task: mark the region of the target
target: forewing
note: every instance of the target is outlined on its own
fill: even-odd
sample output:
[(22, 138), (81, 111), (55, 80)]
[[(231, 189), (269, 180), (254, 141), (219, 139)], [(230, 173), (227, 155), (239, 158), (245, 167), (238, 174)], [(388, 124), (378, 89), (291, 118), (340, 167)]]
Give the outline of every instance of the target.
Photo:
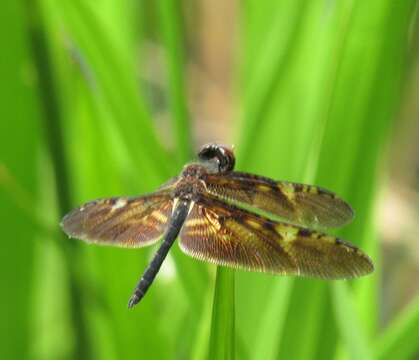
[(180, 247), (187, 254), (198, 259), (208, 261), (213, 263), (247, 270), (267, 272), (286, 275), (297, 275), (328, 279), (337, 279), (350, 278), (365, 275), (374, 270), (371, 260), (360, 250), (354, 246), (337, 238), (289, 224), (272, 221), (257, 215), (216, 200), (203, 199), (195, 204), (184, 224), (180, 236)]
[(125, 247), (140, 247), (149, 245), (157, 241), (165, 231), (172, 209), (172, 201), (167, 193), (155, 193), (139, 197), (120, 197), (96, 200), (85, 204), (78, 208), (72, 211), (63, 218), (61, 225), (64, 231), (70, 236), (93, 243)]
[(331, 192), (316, 186), (287, 182), (278, 182), (268, 178), (240, 172), (231, 172), (222, 176), (218, 175), (208, 175), (205, 180), (208, 192), (220, 199), (231, 202), (237, 205), (246, 204), (278, 216), (288, 222), (305, 227), (316, 228), (338, 227), (350, 221), (353, 217), (353, 210), (349, 205), (335, 194)]

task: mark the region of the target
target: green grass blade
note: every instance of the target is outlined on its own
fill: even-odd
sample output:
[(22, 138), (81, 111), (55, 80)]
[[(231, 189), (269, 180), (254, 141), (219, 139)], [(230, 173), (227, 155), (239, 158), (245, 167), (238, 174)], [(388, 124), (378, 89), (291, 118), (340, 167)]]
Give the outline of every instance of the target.
[(234, 274), (233, 270), (221, 267), (217, 267), (217, 271), (214, 294), (211, 329), (209, 352), (209, 359), (220, 360), (227, 360), (235, 358), (235, 315)]
[[(280, 82), (275, 89), (276, 99), (271, 92), (272, 101), (266, 103), (276, 104), (270, 112), (264, 107), (264, 116), (258, 119), (258, 132), (262, 132), (263, 144), (259, 142), (254, 137), (250, 138), (252, 147), (252, 156), (247, 162), (257, 172), (262, 173), (258, 166), (252, 164), (258, 162), (266, 167), (263, 173), (275, 178), (309, 182), (313, 182), (319, 150), (321, 143), (325, 118), (321, 114), (327, 110), (327, 100), (331, 89), (328, 85), (333, 77), (327, 72), (337, 67), (329, 65), (331, 61), (319, 55), (319, 61), (312, 58), (313, 64), (310, 68), (303, 64), (309, 53), (313, 53), (313, 42), (310, 37), (320, 36), (325, 37), (323, 28), (314, 33), (309, 19), (320, 11), (318, 4), (303, 7), (297, 3), (288, 4), (298, 6), (298, 10), (283, 13), (277, 12), (276, 16), (281, 14), (288, 19), (281, 19), (280, 23), (299, 27), (299, 32), (285, 29), (281, 32), (286, 34), (293, 33), (293, 37), (289, 40), (292, 45), (292, 53), (288, 56), (293, 57), (294, 62), (302, 66), (299, 71), (294, 73), (291, 59), (285, 60), (281, 63), (273, 62), (275, 66), (282, 66), (274, 69), (272, 73), (279, 74), (285, 71), (290, 71), (289, 77), (296, 78), (296, 80), (285, 79), (281, 81), (282, 77), (275, 79)], [(261, 339), (278, 347), (282, 339), (275, 338), (276, 334), (282, 334), (289, 339), (311, 338), (317, 333), (315, 325), (319, 312), (316, 308), (317, 304), (321, 304), (324, 291), (308, 285), (304, 289), (298, 296), (301, 301), (294, 297), (290, 300), (285, 301), (283, 297), (290, 296), (285, 289), (281, 292), (282, 281), (272, 279), (268, 288), (276, 289), (272, 295), (269, 291), (262, 292), (253, 286), (254, 292), (265, 295), (259, 296), (260, 302), (268, 298), (271, 304), (294, 304), (295, 312), (290, 318), (293, 324), (305, 323), (305, 326), (301, 329), (279, 323), (284, 317), (280, 314), (287, 313), (278, 306), (267, 311), (277, 313), (278, 323), (273, 326), (272, 331), (265, 331)], [(303, 89), (308, 93), (304, 97), (304, 106), (297, 108), (292, 102), (288, 102), (287, 97), (292, 98), (291, 94), (296, 91), (293, 87), (293, 81), (311, 83)], [(275, 55), (269, 55), (268, 49), (275, 51), (275, 42), (280, 51), (282, 36), (270, 36), (267, 40), (272, 42), (271, 46), (264, 44), (263, 49), (267, 51), (266, 58), (271, 60)], [(299, 350), (301, 358), (311, 351), (308, 340), (305, 347), (289, 345), (295, 355)], [(244, 312), (250, 320), (240, 327), (246, 328), (247, 333), (250, 325), (257, 330), (258, 315), (248, 316), (248, 311)], [(317, 299), (308, 306), (302, 302), (305, 297), (301, 295), (310, 290), (314, 292), (311, 297)], [(325, 75), (321, 74), (327, 79), (320, 79), (316, 72), (316, 66), (320, 66)], [(258, 311), (266, 306), (256, 305), (252, 311)], [(259, 106), (249, 101), (244, 106)], [(289, 328), (301, 333), (297, 337)], [(292, 119), (292, 121), (278, 121), (278, 119)], [(286, 356), (294, 356), (286, 350)], [(272, 76), (265, 77), (272, 82)], [(305, 39), (310, 32), (308, 39), (304, 41), (299, 39)], [(265, 15), (272, 16), (268, 10)], [(307, 20), (307, 26), (301, 23)], [(268, 20), (262, 24), (271, 24)], [(318, 90), (319, 84), (321, 84), (321, 91)], [(263, 158), (263, 163), (257, 160)], [(306, 338), (301, 334), (306, 332)], [(255, 359), (259, 355), (255, 352)], [(276, 354), (277, 349), (271, 353)], [(300, 288), (303, 283), (299, 282)], [(306, 314), (311, 311), (311, 315)], [(303, 41), (302, 45), (298, 43)], [(308, 318), (312, 319), (311, 323)]]
[[(345, 231), (342, 236), (359, 244), (369, 235), (365, 249), (373, 255), (378, 253), (369, 225), (376, 181), (370, 170), (375, 169), (380, 159), (379, 155), (398, 103), (399, 89), (407, 43), (407, 26), (412, 13), (412, 3), (375, 2), (371, 3), (352, 1), (329, 4), (320, 1), (306, 2), (304, 8), (299, 2), (281, 3), (290, 11), (274, 12), (266, 5), (251, 5), (252, 1), (245, 3), (249, 10), (246, 29), (251, 30), (249, 60), (243, 59), (245, 66), (254, 66), (244, 73), (251, 81), (245, 89), (242, 141), (248, 144), (238, 144), (239, 155), (250, 170), (276, 178), (297, 181), (310, 181), (335, 191), (347, 198), (357, 211), (357, 218), (350, 231)], [(300, 280), (293, 286), (282, 338), (280, 344), (279, 357), (301, 358), (331, 358), (339, 339), (337, 324), (333, 317), (332, 303), (325, 286), (317, 282)], [(270, 297), (274, 281), (263, 284), (256, 276), (237, 273), (238, 303), (237, 332), (242, 333), (247, 345), (259, 330), (260, 309), (266, 309), (265, 303)], [(354, 293), (358, 308), (362, 308), (360, 323), (366, 334), (360, 340), (360, 354), (369, 342), (368, 337), (374, 331), (376, 316), (372, 308), (376, 305), (377, 275), (356, 282), (359, 286)], [(283, 24), (282, 37), (276, 34), (272, 19), (276, 16), (277, 23)], [(275, 59), (270, 66), (265, 66), (259, 73), (257, 64), (264, 63), (264, 59)], [(290, 59), (278, 61), (278, 54), (286, 48)], [(386, 22), (397, 13), (396, 30)], [(382, 41), (382, 34), (387, 31), (389, 41)], [(284, 42), (290, 35), (289, 46), (284, 48)], [(368, 292), (360, 297), (358, 288)], [(254, 53), (261, 60), (254, 64)], [(321, 151), (313, 151), (317, 142)], [(258, 295), (248, 296), (249, 289)], [(365, 9), (374, 8), (373, 15)], [(259, 41), (260, 51), (254, 51)], [(259, 29), (261, 38), (255, 40)], [(394, 54), (391, 59), (384, 54)], [(370, 29), (366, 38), (365, 28)], [(294, 25), (299, 30), (292, 31)], [(392, 67), (387, 61), (397, 65)], [(310, 299), (309, 305), (304, 299)]]
[(2, 20), (0, 24), (0, 40), (7, 45), (7, 51), (2, 52), (0, 63), (0, 74), (2, 81), (0, 85), (0, 95), (2, 104), (0, 112), (0, 216), (2, 227), (2, 237), (0, 269), (0, 279), (2, 286), (0, 305), (0, 344), (2, 357), (10, 359), (22, 359), (30, 357), (33, 345), (31, 329), (33, 290), (31, 279), (34, 269), (35, 252), (36, 220), (28, 217), (37, 212), (37, 163), (40, 147), (40, 126), (41, 113), (37, 99), (36, 78), (27, 41), (27, 26), (24, 5), (20, 2), (7, 2), (2, 5)]
[[(26, 8), (28, 23), (28, 29), (33, 59), (39, 79), (40, 103), (44, 113), (42, 120), (45, 144), (51, 161), (51, 166), (56, 186), (58, 213), (60, 217), (56, 219), (57, 227), (60, 218), (66, 213), (71, 206), (71, 191), (69, 186), (67, 162), (64, 152), (64, 136), (62, 128), (62, 116), (57, 95), (57, 86), (52, 65), (50, 60), (48, 43), (42, 15), (41, 4), (35, 1), (26, 1)], [(78, 274), (77, 264), (79, 253), (78, 244), (64, 241), (65, 237), (61, 234), (58, 244), (67, 255), (65, 259), (67, 270), (67, 284), (70, 292), (72, 321), (75, 328), (75, 357), (82, 359), (90, 357), (90, 348), (87, 337), (88, 332), (81, 294), (81, 284)]]
[(161, 36), (164, 45), (167, 68), (167, 73), (169, 88), (169, 94), (171, 114), (173, 118), (172, 124), (174, 132), (176, 148), (179, 159), (179, 164), (183, 164), (190, 160), (192, 153), (190, 131), (189, 115), (187, 107), (185, 77), (184, 66), (185, 68), (185, 58), (184, 60), (185, 47), (182, 29), (182, 24), (181, 9), (174, 0), (165, 0), (157, 2), (157, 6), (159, 15), (160, 31)]
[(376, 359), (384, 360), (395, 359), (412, 359), (419, 350), (419, 343), (418, 339), (419, 327), (419, 297), (418, 295), (404, 311), (396, 317), (378, 338), (375, 344), (375, 355)]
[[(263, 138), (264, 130), (269, 123), (261, 120), (265, 119), (274, 99), (273, 95), (286, 73), (286, 69), (290, 64), (295, 48), (295, 39), (301, 31), (300, 23), (297, 19), (303, 12), (306, 6), (304, 2), (285, 1), (280, 3), (280, 9), (276, 5), (273, 9), (268, 5), (260, 6), (259, 12), (265, 10), (262, 28), (268, 27), (260, 35), (264, 37), (264, 41), (245, 42), (249, 54), (258, 54), (258, 61), (251, 64), (254, 68), (250, 68), (250, 62), (243, 60), (245, 74), (242, 75), (244, 79), (250, 78), (244, 87), (243, 102), (244, 107), (242, 111), (244, 117), (245, 126), (241, 126), (239, 135), (240, 155), (248, 162), (250, 157), (257, 158), (251, 146), (255, 143), (259, 143)], [(253, 9), (245, 7), (243, 15), (245, 24), (254, 22)], [(255, 37), (254, 33), (247, 34), (247, 26), (244, 26), (243, 37), (250, 40)], [(266, 33), (271, 36), (265, 38)], [(284, 14), (288, 15), (287, 19)]]
[(351, 359), (357, 359), (364, 360), (372, 359), (371, 347), (367, 341), (366, 334), (363, 333), (355, 308), (348, 290), (347, 284), (343, 282), (335, 282), (331, 287), (332, 294), (337, 324), (344, 343), (346, 347), (348, 354)]
[(272, 360), (277, 359), (277, 355), (280, 347), (284, 330), (284, 323), (286, 318), (286, 314), (289, 304), (290, 296), (293, 284), (293, 279), (289, 278), (281, 280), (279, 284), (275, 286), (271, 294), (271, 297), (267, 303), (266, 309), (262, 315), (261, 313), (262, 318), (257, 338), (255, 340), (255, 346), (249, 349), (251, 359), (261, 359)]
[[(123, 46), (102, 20), (90, 6), (83, 1), (65, 1), (54, 9), (59, 14), (65, 25), (66, 34), (76, 44), (77, 48), (89, 66), (95, 84), (92, 95), (105, 107), (112, 120), (112, 128), (122, 140), (120, 146), (126, 146), (126, 154), (130, 157), (132, 166), (130, 171), (137, 175), (137, 181), (143, 183), (145, 187), (150, 189), (162, 182), (172, 172), (167, 157), (158, 141), (147, 111), (143, 98), (139, 95), (140, 91), (133, 75), (136, 73), (130, 50)], [(141, 148), (154, 149), (146, 153)], [(153, 171), (142, 172), (143, 167)]]

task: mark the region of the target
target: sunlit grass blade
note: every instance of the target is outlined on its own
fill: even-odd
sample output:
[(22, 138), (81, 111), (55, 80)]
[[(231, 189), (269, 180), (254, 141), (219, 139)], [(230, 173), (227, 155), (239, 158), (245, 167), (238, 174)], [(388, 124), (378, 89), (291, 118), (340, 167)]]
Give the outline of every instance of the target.
[(0, 269), (0, 279), (2, 286), (0, 305), (0, 315), (1, 319), (0, 332), (1, 356), (10, 359), (21, 359), (30, 357), (33, 345), (31, 333), (33, 286), (31, 278), (34, 271), (36, 226), (28, 220), (26, 213), (17, 206), (15, 199), (19, 199), (19, 203), (27, 209), (37, 211), (37, 177), (37, 161), (39, 156), (41, 127), (40, 122), (42, 113), (37, 102), (37, 89), (35, 85), (30, 50), (27, 44), (27, 26), (24, 6), (24, 2), (11, 2), (2, 6), (2, 20), (0, 24), (0, 38), (3, 44), (7, 44), (7, 51), (2, 52), (0, 70), (1, 79), (0, 90), (1, 102), (0, 115), (0, 212), (2, 239)]
[(417, 296), (402, 313), (398, 315), (396, 319), (391, 322), (381, 335), (379, 335), (374, 347), (376, 359), (385, 360), (396, 359), (412, 359), (419, 350), (419, 343), (418, 339), (419, 329), (419, 296)]
[[(297, 27), (300, 31), (294, 32), (290, 41), (293, 50), (288, 56), (292, 57), (295, 63), (305, 66), (298, 71), (292, 71), (293, 67), (298, 68), (290, 59), (282, 63), (274, 62), (272, 69), (278, 83), (275, 89), (276, 102), (267, 101), (266, 105), (273, 108), (269, 111), (263, 106), (264, 115), (258, 118), (258, 133), (263, 141), (259, 142), (254, 136), (248, 139), (252, 148), (252, 155), (246, 164), (260, 173), (267, 174), (275, 178), (309, 182), (313, 182), (317, 164), (316, 164), (322, 139), (324, 124), (327, 118), (320, 116), (328, 110), (327, 103), (330, 92), (330, 79), (334, 77), (328, 74), (330, 70), (335, 71), (336, 66), (329, 64), (335, 60), (322, 57), (320, 47), (316, 53), (311, 44), (318, 39), (328, 38), (325, 26), (313, 30), (311, 21), (322, 11), (319, 3), (312, 3), (304, 7), (298, 5), (298, 11), (286, 13), (277, 12), (288, 18), (277, 22)], [(294, 297), (287, 303), (296, 305), (296, 310), (288, 320), (294, 324), (302, 323), (306, 324), (299, 332), (298, 339), (307, 343), (304, 347), (290, 345), (285, 352), (289, 356), (303, 356), (310, 353), (309, 339), (316, 333), (316, 320), (320, 313), (316, 309), (317, 304), (321, 304), (324, 291), (317, 291), (314, 286), (310, 288), (316, 301), (307, 306)], [(280, 50), (283, 38), (279, 35), (264, 39), (262, 53), (268, 59), (273, 59)], [(289, 340), (297, 338), (288, 325), (283, 324), (285, 329), (265, 333), (268, 342), (282, 345), (281, 339), (276, 339), (272, 336), (278, 333), (284, 334)], [(257, 315), (249, 316), (246, 310), (246, 318), (252, 319), (242, 326), (247, 333), (257, 332)], [(301, 107), (296, 109), (288, 99), (292, 99), (296, 91), (301, 94), (303, 92), (308, 94), (300, 99)], [(281, 280), (271, 279), (269, 284), (279, 290), (274, 292), (278, 298), (277, 302), (281, 305)], [(274, 313), (278, 312), (278, 319), (283, 310), (274, 306), (275, 298), (270, 301), (272, 308), (268, 310)], [(294, 81), (312, 84), (297, 90), (293, 87)], [(270, 299), (272, 293), (268, 291), (259, 299)], [(310, 52), (312, 63), (308, 66), (305, 60)], [(289, 71), (289, 75), (282, 80), (281, 73)], [(258, 106), (249, 100), (244, 106)], [(253, 291), (262, 294), (253, 283)], [(328, 50), (334, 46), (325, 41)], [(263, 21), (261, 26), (268, 26), (269, 21)], [(282, 33), (289, 34), (290, 29), (283, 29)], [(316, 342), (311, 341), (311, 349), (315, 348)], [(272, 88), (268, 95), (274, 100)], [(256, 311), (266, 306), (254, 306)], [(273, 81), (272, 76), (267, 76), (267, 80)], [(270, 17), (271, 13), (267, 11), (265, 16)], [(320, 58), (313, 58), (313, 52)], [(338, 22), (332, 17), (331, 23)], [(249, 288), (243, 284), (243, 289)], [(284, 120), (293, 118), (293, 121)], [(299, 298), (304, 292), (298, 294)]]
[[(243, 68), (241, 82), (244, 88), (243, 95), (243, 104), (242, 115), (246, 124), (240, 128), (239, 141), (240, 146), (239, 153), (247, 161), (258, 158), (250, 145), (266, 140), (263, 135), (267, 129), (268, 124), (267, 120), (270, 108), (274, 102), (274, 95), (284, 76), (292, 58), (295, 50), (296, 43), (295, 39), (301, 31), (301, 23), (297, 20), (304, 11), (305, 3), (285, 1), (275, 5), (273, 9), (269, 4), (257, 4), (257, 13), (251, 6), (251, 1), (244, 7), (242, 15), (244, 24), (243, 29), (244, 44), (249, 54), (258, 54), (258, 61), (256, 62), (244, 59), (241, 64)], [(256, 34), (264, 38), (263, 42), (256, 38)], [(260, 28), (251, 25), (255, 22), (259, 24)], [(259, 14), (259, 23), (255, 15)], [(266, 39), (265, 34), (270, 34)]]
[(205, 301), (203, 305), (203, 310), (201, 314), (201, 318), (199, 320), (198, 334), (195, 338), (195, 342), (191, 354), (191, 359), (196, 360), (203, 360), (208, 358), (210, 342), (212, 320), (212, 305), (214, 301), (213, 293), (212, 289), (210, 290), (205, 298)]
[[(407, 27), (412, 11), (411, 4), (376, 1), (372, 4), (354, 1), (329, 4), (316, 0), (298, 10), (298, 31), (292, 33), (293, 11), (272, 13), (258, 4), (245, 16), (253, 35), (245, 38), (251, 38), (249, 58), (243, 62), (254, 67), (246, 70), (252, 80), (248, 86), (258, 82), (257, 64), (252, 61), (255, 52), (262, 59), (274, 59), (283, 48), (284, 37), (275, 37), (271, 18), (282, 14), (288, 18), (276, 21), (288, 25), (281, 33), (292, 38), (288, 61), (276, 62), (263, 68), (267, 73), (259, 72), (261, 85), (253, 90), (266, 89), (257, 96), (244, 97), (244, 117), (242, 133), (244, 161), (250, 170), (270, 176), (290, 180), (312, 182), (338, 192), (356, 208), (357, 218), (350, 231), (344, 232), (344, 238), (360, 244), (362, 240), (367, 239), (366, 251), (374, 249), (375, 236), (364, 237), (374, 196), (375, 177), (371, 177), (371, 169), (377, 167), (380, 151), (393, 116), (392, 110), (398, 105), (399, 84), (407, 42)], [(336, 323), (331, 313), (331, 303), (325, 286), (308, 280), (296, 282), (292, 293), (279, 354), (291, 358), (327, 358), (333, 355), (338, 340)], [(249, 297), (237, 304), (237, 331), (243, 333), (249, 344), (258, 326), (261, 306)], [(237, 274), (238, 297), (243, 298), (244, 289), (256, 291), (259, 303), (264, 303), (271, 293), (254, 276)], [(373, 286), (361, 286), (369, 294), (362, 297), (364, 303), (356, 306), (371, 311), (376, 303), (377, 277), (373, 276), (360, 282), (370, 282)], [(368, 335), (375, 326), (376, 316), (366, 311), (361, 311), (361, 322), (367, 321)], [(387, 20), (397, 14), (397, 31), (389, 29)], [(395, 54), (396, 70), (388, 62), (383, 52)], [(259, 39), (260, 51), (254, 51), (257, 46), (255, 23), (263, 30)], [(382, 33), (389, 31), (389, 41), (381, 42)], [(315, 151), (307, 144), (317, 144), (321, 151)], [(252, 88), (244, 87), (245, 95), (253, 93)], [(295, 339), (305, 344), (304, 348), (297, 346)], [(371, 29), (366, 40), (365, 26)], [(366, 7), (375, 9), (373, 17)], [(256, 117), (254, 109), (261, 109)], [(294, 325), (304, 323), (304, 327)], [(307, 297), (311, 302), (305, 304)]]
[(251, 359), (258, 359), (273, 360), (277, 359), (283, 333), (285, 331), (284, 326), (286, 315), (288, 309), (291, 291), (293, 284), (293, 279), (289, 278), (279, 280), (272, 292), (270, 298), (267, 302), (266, 310), (261, 315), (262, 319), (254, 346), (248, 347)]
[[(119, 136), (124, 141), (119, 144), (126, 146), (127, 152), (131, 159), (134, 173), (138, 174), (137, 180), (143, 183), (147, 189), (162, 182), (171, 173), (167, 170), (171, 168), (166, 155), (158, 141), (144, 101), (140, 95), (140, 90), (136, 81), (136, 73), (130, 50), (120, 44), (107, 26), (90, 6), (83, 1), (65, 1), (56, 9), (65, 23), (64, 33), (74, 43), (81, 55), (89, 66), (96, 85), (92, 95), (105, 106), (111, 116), (113, 129), (117, 131)], [(150, 171), (142, 172), (140, 168), (146, 168)], [(151, 149), (146, 153), (141, 149)]]
[(340, 333), (348, 354), (351, 359), (356, 359), (365, 360), (372, 359), (371, 347), (367, 339), (365, 332), (360, 323), (356, 308), (352, 302), (352, 298), (349, 292), (347, 284), (341, 281), (332, 284), (331, 289), (336, 320)]
[(190, 132), (189, 113), (187, 107), (186, 93), (185, 64), (185, 46), (182, 25), (181, 9), (174, 0), (164, 0), (156, 3), (159, 15), (160, 31), (160, 35), (163, 41), (166, 64), (170, 107), (172, 120), (171, 124), (174, 131), (174, 136), (180, 165), (190, 160), (192, 154)]
[[(53, 65), (49, 55), (49, 47), (44, 20), (42, 16), (42, 8), (40, 2), (27, 1), (25, 5), (28, 19), (28, 35), (31, 42), (32, 58), (39, 78), (40, 106), (45, 114), (42, 118), (43, 126), (43, 136), (54, 179), (55, 189), (57, 193), (57, 204), (59, 216), (63, 216), (71, 205), (71, 192), (69, 184), (68, 169), (64, 147), (63, 119), (57, 94), (58, 87), (54, 75)], [(63, 241), (64, 237), (61, 233), (58, 243), (62, 251), (66, 253), (65, 261), (66, 269), (66, 279), (69, 292), (72, 324), (76, 330), (75, 337), (74, 356), (83, 359), (87, 358), (91, 355), (87, 326), (82, 299), (82, 286), (76, 265), (79, 258), (78, 244)]]
[(234, 270), (221, 267), (217, 267), (217, 271), (214, 295), (212, 315), (211, 330), (209, 350), (209, 359), (220, 360), (229, 360), (235, 358), (235, 305)]

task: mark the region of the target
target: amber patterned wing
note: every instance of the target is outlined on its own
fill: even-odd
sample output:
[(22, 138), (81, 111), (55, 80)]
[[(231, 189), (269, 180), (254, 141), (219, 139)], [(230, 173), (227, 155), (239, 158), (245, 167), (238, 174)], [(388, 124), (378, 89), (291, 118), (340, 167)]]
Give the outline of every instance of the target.
[(277, 182), (269, 178), (238, 172), (233, 172), (222, 175), (208, 175), (205, 179), (208, 192), (214, 196), (237, 205), (246, 204), (278, 216), (288, 222), (310, 228), (323, 228), (340, 226), (350, 221), (353, 217), (353, 210), (347, 203), (333, 193), (316, 186), (281, 181)]
[(373, 265), (369, 257), (356, 247), (340, 239), (296, 226), (284, 223), (272, 221), (263, 217), (213, 199), (204, 198), (194, 205), (184, 224), (180, 234), (180, 246), (183, 252), (195, 258), (226, 266), (248, 270), (267, 272), (286, 275), (296, 275), (329, 279), (340, 279), (357, 277), (373, 272)]
[(149, 245), (159, 240), (166, 229), (169, 217), (171, 216), (172, 206), (172, 201), (166, 192), (159, 192), (139, 197), (119, 197), (97, 200), (87, 203), (72, 211), (64, 217), (61, 223), (62, 228), (70, 237), (74, 237), (88, 242), (123, 247), (141, 247)]

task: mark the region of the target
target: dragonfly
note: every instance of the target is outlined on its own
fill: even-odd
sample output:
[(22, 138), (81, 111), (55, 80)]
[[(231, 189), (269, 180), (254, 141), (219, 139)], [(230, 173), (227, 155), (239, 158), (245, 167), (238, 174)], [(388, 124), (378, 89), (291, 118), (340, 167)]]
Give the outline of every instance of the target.
[(275, 180), (265, 177), (243, 172), (234, 171), (235, 157), (232, 149), (227, 146), (212, 143), (202, 146), (198, 154), (198, 161), (185, 165), (180, 175), (172, 178), (154, 192), (142, 196), (105, 198), (89, 202), (73, 210), (64, 217), (61, 223), (62, 228), (67, 235), (91, 243), (131, 248), (138, 248), (154, 244), (163, 237), (162, 242), (138, 283), (128, 303), (130, 309), (143, 298), (156, 276), (174, 241), (179, 236), (179, 246), (184, 253), (194, 258), (216, 264), (242, 270), (325, 279), (347, 279), (359, 277), (371, 273), (374, 269), (373, 262), (362, 250), (348, 242), (322, 232), (327, 228), (339, 227), (353, 219), (354, 213), (350, 205), (334, 193), (317, 186)]

